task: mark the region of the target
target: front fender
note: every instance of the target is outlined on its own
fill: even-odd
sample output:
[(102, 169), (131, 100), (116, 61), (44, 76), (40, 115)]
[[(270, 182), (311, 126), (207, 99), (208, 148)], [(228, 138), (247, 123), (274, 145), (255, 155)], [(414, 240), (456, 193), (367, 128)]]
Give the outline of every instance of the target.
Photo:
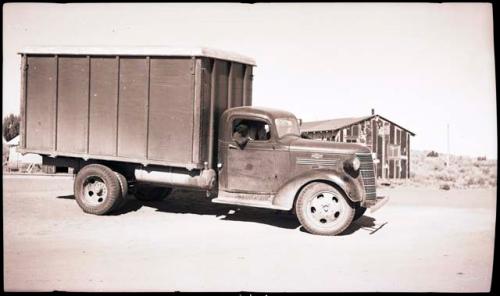
[(363, 188), (359, 180), (355, 179), (344, 173), (340, 173), (333, 170), (311, 170), (295, 177), (282, 186), (276, 194), (273, 200), (273, 205), (289, 210), (292, 209), (295, 198), (304, 186), (312, 182), (323, 182), (331, 184), (341, 189), (352, 202), (360, 202), (364, 200), (364, 193)]

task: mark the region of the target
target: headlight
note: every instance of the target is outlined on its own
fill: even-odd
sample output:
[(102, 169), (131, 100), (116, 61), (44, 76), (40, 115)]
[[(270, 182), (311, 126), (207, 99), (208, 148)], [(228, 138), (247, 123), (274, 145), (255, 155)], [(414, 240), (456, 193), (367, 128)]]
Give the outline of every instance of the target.
[(360, 166), (360, 162), (359, 158), (355, 157), (354, 158), (352, 161), (352, 167), (355, 171), (359, 170)]
[(356, 177), (358, 175), (360, 167), (361, 164), (359, 159), (355, 156), (351, 158), (345, 160), (343, 166), (345, 171), (352, 176)]

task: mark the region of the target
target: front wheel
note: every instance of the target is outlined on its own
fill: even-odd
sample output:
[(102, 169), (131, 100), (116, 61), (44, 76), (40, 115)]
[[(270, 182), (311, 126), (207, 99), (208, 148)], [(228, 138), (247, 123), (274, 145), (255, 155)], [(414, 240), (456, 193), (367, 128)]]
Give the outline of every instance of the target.
[(344, 194), (335, 188), (327, 184), (318, 182), (314, 182), (305, 186), (301, 191), (297, 199), (295, 208), (297, 216), (300, 222), (305, 229), (312, 234), (325, 235), (336, 235), (344, 231), (352, 223), (355, 212), (353, 207)]

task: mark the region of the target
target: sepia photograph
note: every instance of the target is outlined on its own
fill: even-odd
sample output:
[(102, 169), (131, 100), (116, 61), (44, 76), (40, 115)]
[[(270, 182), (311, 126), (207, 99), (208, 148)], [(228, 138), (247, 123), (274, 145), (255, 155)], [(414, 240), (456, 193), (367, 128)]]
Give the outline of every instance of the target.
[(3, 35), (2, 128), (3, 282), (5, 292), (440, 292), (492, 292), (497, 196), (497, 127), (493, 8), (489, 3), (10, 3), (3, 5)]

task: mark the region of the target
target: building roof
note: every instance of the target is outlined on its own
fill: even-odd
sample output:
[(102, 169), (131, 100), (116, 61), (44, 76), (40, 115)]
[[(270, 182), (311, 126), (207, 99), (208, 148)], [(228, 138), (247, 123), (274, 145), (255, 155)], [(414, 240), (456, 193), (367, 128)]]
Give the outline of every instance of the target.
[(301, 132), (319, 131), (330, 130), (335, 130), (366, 120), (372, 116), (366, 116), (364, 117), (358, 117), (340, 118), (328, 120), (317, 121), (307, 122), (303, 122), (301, 126)]
[(133, 46), (111, 47), (104, 46), (96, 47), (66, 46), (47, 47), (27, 47), (17, 52), (20, 54), (57, 54), (80, 55), (123, 55), (146, 56), (185, 56), (192, 57), (196, 56), (213, 58), (233, 61), (254, 66), (256, 66), (256, 63), (254, 59), (237, 53), (210, 48), (202, 47), (180, 47), (158, 46)]
[(407, 129), (382, 116), (376, 114), (372, 115), (360, 117), (356, 117), (342, 118), (327, 120), (307, 122), (303, 122), (301, 126), (301, 132), (327, 131), (332, 130), (336, 130), (355, 124), (371, 119), (375, 117), (379, 117), (394, 124), (395, 125), (409, 132), (413, 137), (416, 134)]

